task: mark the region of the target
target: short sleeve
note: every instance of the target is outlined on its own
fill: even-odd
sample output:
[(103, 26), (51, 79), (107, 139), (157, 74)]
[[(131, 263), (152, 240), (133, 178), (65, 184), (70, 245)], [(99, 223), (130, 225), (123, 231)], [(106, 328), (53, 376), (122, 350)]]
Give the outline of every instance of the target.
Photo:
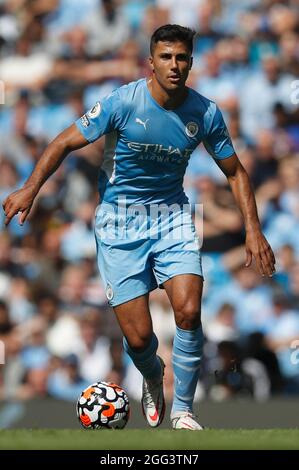
[(203, 143), (207, 151), (216, 159), (223, 159), (227, 158), (231, 156), (235, 153), (232, 142), (221, 112), (216, 105), (216, 110), (212, 119), (211, 120), (210, 125), (203, 139)]
[(117, 90), (112, 93), (100, 101), (96, 102), (96, 104), (80, 118), (75, 123), (81, 133), (89, 142), (93, 142), (102, 136), (119, 128), (121, 121), (121, 100)]

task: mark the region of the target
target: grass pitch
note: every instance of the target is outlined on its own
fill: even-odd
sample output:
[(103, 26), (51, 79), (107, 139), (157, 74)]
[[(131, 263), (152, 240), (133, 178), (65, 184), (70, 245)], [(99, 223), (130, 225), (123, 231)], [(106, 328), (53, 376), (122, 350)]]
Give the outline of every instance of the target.
[(79, 449), (86, 450), (177, 450), (223, 450), (274, 450), (299, 449), (299, 428), (297, 429), (269, 429), (261, 430), (227, 429), (223, 430), (213, 429), (196, 432), (183, 431), (130, 429), (118, 430), (81, 430), (65, 429), (61, 430), (49, 429), (34, 429), (0, 430), (0, 450), (11, 450), (15, 449), (24, 450), (75, 450)]

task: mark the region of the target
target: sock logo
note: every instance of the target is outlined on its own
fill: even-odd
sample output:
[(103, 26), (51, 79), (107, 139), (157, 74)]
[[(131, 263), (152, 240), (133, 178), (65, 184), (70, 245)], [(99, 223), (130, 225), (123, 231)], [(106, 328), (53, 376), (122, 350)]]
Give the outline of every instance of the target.
[(182, 383), (182, 381), (176, 377), (175, 376), (175, 380), (178, 385), (181, 385)]

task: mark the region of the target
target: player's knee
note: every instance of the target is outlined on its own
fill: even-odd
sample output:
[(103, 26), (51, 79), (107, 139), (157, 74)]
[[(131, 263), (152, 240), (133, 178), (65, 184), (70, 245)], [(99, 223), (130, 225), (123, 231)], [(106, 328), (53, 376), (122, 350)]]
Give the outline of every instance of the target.
[(151, 336), (152, 335), (147, 335), (139, 334), (136, 331), (134, 335), (133, 333), (127, 340), (131, 349), (135, 352), (141, 352), (145, 350), (148, 346), (150, 344)]
[(186, 303), (175, 311), (176, 323), (178, 327), (187, 330), (191, 330), (199, 327), (201, 322), (200, 307), (199, 305), (195, 305), (192, 303)]

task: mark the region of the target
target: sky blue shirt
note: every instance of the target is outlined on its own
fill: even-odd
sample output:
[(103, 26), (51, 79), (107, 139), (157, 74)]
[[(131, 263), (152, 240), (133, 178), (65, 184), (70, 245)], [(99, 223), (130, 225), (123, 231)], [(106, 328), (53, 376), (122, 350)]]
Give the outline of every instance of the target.
[(224, 159), (233, 155), (234, 149), (221, 113), (215, 103), (189, 88), (187, 97), (182, 105), (173, 110), (166, 110), (157, 103), (151, 95), (145, 78), (122, 86), (100, 101), (76, 122), (78, 129), (90, 143), (106, 134), (104, 157), (99, 176), (99, 188), (101, 200), (109, 204), (126, 203), (126, 205), (137, 204), (186, 204), (188, 200), (183, 189), (183, 178), (191, 154), (201, 141), (209, 153), (216, 159)]

